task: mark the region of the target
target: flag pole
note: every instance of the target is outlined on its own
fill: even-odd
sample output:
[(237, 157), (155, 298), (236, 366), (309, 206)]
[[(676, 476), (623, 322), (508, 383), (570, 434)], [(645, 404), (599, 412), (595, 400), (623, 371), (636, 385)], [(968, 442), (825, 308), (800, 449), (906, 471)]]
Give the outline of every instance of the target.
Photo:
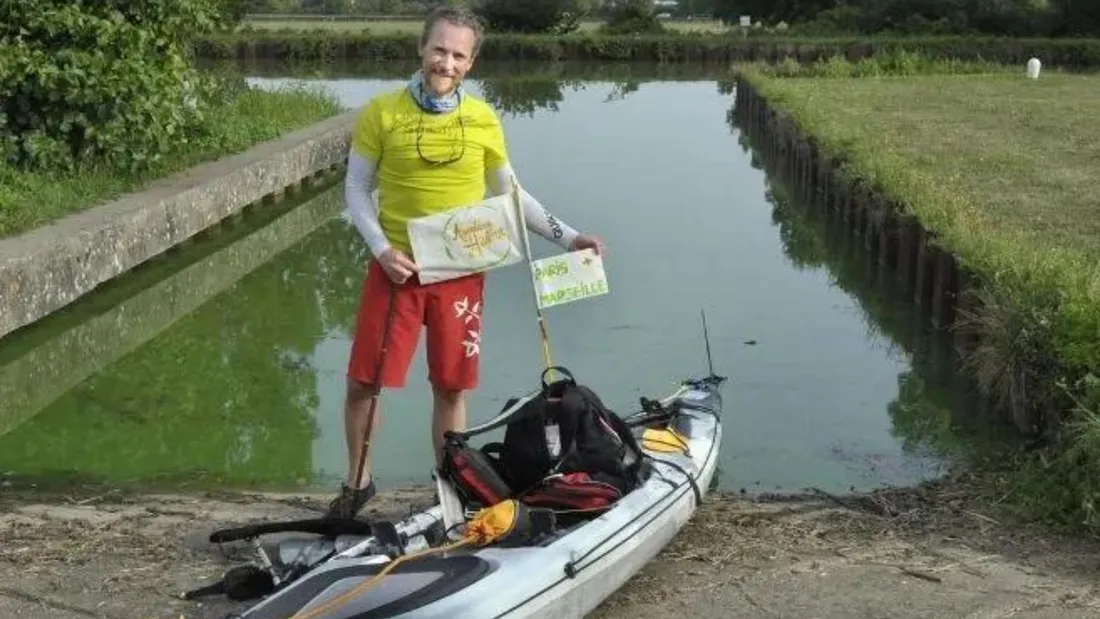
[(511, 192), (513, 205), (516, 210), (521, 234), (523, 241), (526, 263), (529, 274), (539, 330), (545, 369), (549, 370), (552, 366), (548, 332), (546, 322), (539, 299), (534, 270), (533, 271), (530, 243), (524, 212), (521, 201), (520, 188), (514, 174), (511, 178), (512, 188)]

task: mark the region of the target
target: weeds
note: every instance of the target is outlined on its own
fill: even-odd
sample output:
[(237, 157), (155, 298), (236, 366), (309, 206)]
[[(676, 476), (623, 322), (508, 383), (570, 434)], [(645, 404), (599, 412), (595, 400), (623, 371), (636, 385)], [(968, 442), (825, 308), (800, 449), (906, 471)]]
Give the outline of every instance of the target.
[(1074, 403), (1059, 437), (1040, 449), (1021, 453), (1001, 463), (1000, 470), (1004, 471), (1002, 493), (1011, 499), (1006, 501), (1021, 516), (1076, 530), (1087, 530), (1100, 534), (1100, 381), (1095, 374), (1089, 374), (1073, 385), (1059, 380), (1058, 387)]
[(1019, 427), (1030, 425), (1032, 432), (1039, 432), (1044, 408), (1058, 399), (1051, 387), (1061, 370), (1053, 345), (1051, 316), (1058, 310), (1049, 302), (1025, 304), (999, 293), (987, 286), (963, 292), (967, 297), (964, 307), (977, 307), (977, 311), (961, 310), (953, 328), (972, 337), (976, 344), (963, 358), (962, 369), (975, 378), (979, 387), (993, 398), (993, 404), (1009, 413)]
[(835, 54), (823, 59), (806, 62), (801, 62), (790, 56), (775, 64), (757, 63), (750, 65), (752, 71), (770, 77), (860, 78), (865, 77), (1002, 73), (1013, 70), (1005, 65), (988, 61), (951, 58), (930, 58), (901, 48), (853, 62), (843, 55)]

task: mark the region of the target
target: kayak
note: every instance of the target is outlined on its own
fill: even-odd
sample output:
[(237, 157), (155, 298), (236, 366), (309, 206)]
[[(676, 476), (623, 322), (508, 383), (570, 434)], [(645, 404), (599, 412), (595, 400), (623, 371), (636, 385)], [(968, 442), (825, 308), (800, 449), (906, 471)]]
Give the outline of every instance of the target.
[[(675, 393), (659, 401), (659, 411), (645, 410), (623, 419), (631, 427), (648, 462), (644, 481), (600, 516), (558, 529), (531, 546), (446, 549), (454, 539), (446, 533), (471, 515), (454, 512), (446, 499), (453, 496), (442, 479), (436, 480), (441, 502), (388, 527), (373, 523), (338, 531), (305, 525), (318, 521), (249, 526), (220, 534), (220, 541), (260, 535), (280, 531), (312, 533), (321, 537), (294, 537), (277, 542), (270, 555), (256, 543), (276, 591), (236, 618), (245, 619), (491, 618), (580, 617), (592, 611), (657, 555), (688, 521), (708, 491), (716, 469), (722, 436), (720, 388), (726, 378), (712, 374), (683, 382)], [(411, 558), (385, 571), (402, 554)], [(447, 552), (431, 555), (424, 552), (442, 548)]]
[[(709, 490), (717, 465), (722, 437), (720, 389), (726, 378), (711, 374), (682, 382), (674, 393), (623, 419), (636, 437), (648, 463), (641, 483), (598, 516), (557, 529), (530, 545), (454, 547), (453, 520), (466, 521), (470, 514), (454, 513), (453, 495), (442, 479), (436, 479), (439, 503), (391, 525), (361, 524), (361, 530), (325, 530), (324, 520), (252, 525), (211, 535), (211, 541), (251, 538), (280, 530), (309, 534), (282, 539), (267, 551), (257, 542), (265, 575), (258, 576), (273, 592), (237, 617), (244, 619), (370, 619), (394, 618), (441, 619), (550, 618), (581, 617), (592, 611), (648, 563), (685, 525)], [(495, 423), (508, 410), (484, 425)]]

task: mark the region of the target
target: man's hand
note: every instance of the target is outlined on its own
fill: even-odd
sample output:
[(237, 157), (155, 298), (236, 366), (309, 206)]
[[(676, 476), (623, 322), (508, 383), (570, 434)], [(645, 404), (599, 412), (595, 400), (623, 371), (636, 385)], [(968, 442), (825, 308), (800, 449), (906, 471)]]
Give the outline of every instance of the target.
[(597, 237), (585, 234), (579, 234), (570, 245), (570, 251), (578, 251), (586, 249), (592, 249), (598, 255), (602, 255), (607, 251), (602, 241)]
[(391, 247), (385, 250), (378, 258), (379, 264), (390, 279), (395, 283), (402, 284), (411, 276), (418, 271), (417, 265), (407, 256), (402, 252)]

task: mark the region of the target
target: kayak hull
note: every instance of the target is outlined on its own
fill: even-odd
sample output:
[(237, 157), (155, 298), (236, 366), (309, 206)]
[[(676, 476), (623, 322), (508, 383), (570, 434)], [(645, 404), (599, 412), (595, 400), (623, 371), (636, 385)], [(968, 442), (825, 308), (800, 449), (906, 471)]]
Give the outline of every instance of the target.
[[(389, 562), (386, 556), (334, 556), (239, 616), (243, 619), (384, 619), (498, 619), (582, 617), (591, 612), (653, 559), (688, 522), (714, 479), (722, 439), (720, 377), (712, 376), (687, 383), (671, 401), (679, 409), (670, 426), (686, 443), (686, 452), (668, 451), (636, 434), (649, 460), (649, 474), (643, 484), (619, 500), (610, 511), (568, 529), (547, 542), (538, 545), (506, 548), (494, 546), (463, 548), (436, 555), (412, 558), (376, 580), (369, 588), (346, 599), (337, 599), (378, 573)], [(443, 510), (437, 505), (397, 525), (398, 529), (413, 536), (426, 525), (439, 525)]]

